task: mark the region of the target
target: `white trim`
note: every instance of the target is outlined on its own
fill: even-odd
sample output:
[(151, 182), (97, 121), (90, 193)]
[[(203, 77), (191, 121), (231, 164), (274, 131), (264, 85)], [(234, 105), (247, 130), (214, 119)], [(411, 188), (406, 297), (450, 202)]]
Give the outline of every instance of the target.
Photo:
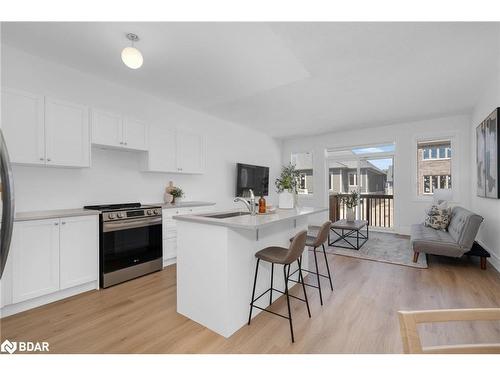
[(0, 318), (2, 318), (35, 308), (44, 305), (70, 297), (87, 291), (100, 289), (96, 280), (88, 283), (81, 285), (61, 290), (47, 295), (41, 296), (17, 303), (6, 305), (0, 309)]

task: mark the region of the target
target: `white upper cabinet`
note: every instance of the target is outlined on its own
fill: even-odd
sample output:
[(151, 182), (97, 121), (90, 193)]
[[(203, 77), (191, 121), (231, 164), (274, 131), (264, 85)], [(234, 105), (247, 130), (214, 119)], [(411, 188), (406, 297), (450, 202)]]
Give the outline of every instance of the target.
[(123, 143), (126, 148), (137, 150), (141, 150), (146, 151), (148, 148), (148, 126), (143, 122), (133, 119), (129, 118), (125, 118), (123, 122)]
[(16, 90), (3, 88), (2, 93), (2, 115), (3, 129), (12, 163), (21, 164), (58, 166), (71, 167), (90, 167), (90, 135), (88, 107), (83, 106)]
[(107, 112), (96, 109), (92, 109), (92, 143), (103, 146), (123, 148), (133, 150), (148, 151), (148, 132), (149, 128), (147, 124), (138, 120)]
[(152, 124), (149, 130), (149, 151), (147, 157), (147, 164), (146, 169), (149, 171), (165, 172), (166, 171), (177, 171), (176, 158), (176, 135), (175, 131), (171, 130), (164, 126)]
[(9, 152), (12, 163), (27, 164), (45, 164), (45, 145), (44, 122), (44, 96), (33, 94), (17, 90), (7, 89), (2, 89), (1, 107), (2, 117), (2, 128)]
[(123, 136), (122, 132), (123, 126), (122, 117), (119, 115), (106, 112), (94, 109), (92, 109), (92, 143), (105, 146), (121, 147), (123, 143)]
[(13, 259), (12, 302), (17, 303), (29, 299), (37, 297), (54, 292), (59, 290), (59, 219), (50, 219), (46, 220), (40, 220), (17, 223), (14, 227), (13, 239), (11, 249)]
[(89, 111), (88, 107), (50, 98), (45, 98), (45, 105), (46, 161), (47, 165), (62, 166), (90, 167), (90, 140), (89, 117)]
[(177, 153), (177, 170), (182, 173), (190, 173), (195, 174), (203, 172), (204, 158), (204, 144), (203, 139), (200, 135), (178, 131), (177, 136), (176, 155)]
[(166, 126), (156, 125), (151, 125), (150, 130), (149, 151), (147, 157), (145, 170), (153, 172), (181, 173), (190, 174), (200, 174), (204, 173), (205, 155), (204, 139), (202, 135), (180, 131), (169, 130)]
[(60, 218), (60, 288), (63, 289), (98, 280), (98, 250), (99, 245), (98, 226), (98, 221), (97, 216), (85, 216), (81, 217)]

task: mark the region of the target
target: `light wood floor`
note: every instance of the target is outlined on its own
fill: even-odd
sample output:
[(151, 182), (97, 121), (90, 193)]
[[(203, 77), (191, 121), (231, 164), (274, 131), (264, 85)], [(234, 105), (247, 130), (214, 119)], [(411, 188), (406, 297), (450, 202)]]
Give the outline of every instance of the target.
[[(51, 353), (400, 353), (402, 349), (396, 312), (401, 309), (457, 308), (474, 307), (500, 307), (500, 276), (490, 265), (487, 271), (481, 271), (477, 263), (469, 259), (457, 260), (430, 256), (430, 269), (423, 270), (333, 255), (328, 255), (334, 271), (334, 292), (324, 287), (324, 307), (320, 306), (317, 290), (309, 288), (312, 318), (308, 319), (304, 303), (292, 300), (296, 342), (291, 344), (287, 320), (263, 312), (253, 320), (251, 326), (245, 326), (230, 338), (226, 339), (176, 313), (175, 265), (160, 272), (104, 290), (89, 292), (1, 320), (1, 339), (40, 341), (49, 341)], [(450, 343), (481, 342), (500, 342), (500, 323), (448, 323), (424, 326), (421, 333), (425, 345)], [(285, 312), (286, 305), (282, 297), (273, 306), (274, 311)], [(296, 286), (292, 292), (301, 294)]]

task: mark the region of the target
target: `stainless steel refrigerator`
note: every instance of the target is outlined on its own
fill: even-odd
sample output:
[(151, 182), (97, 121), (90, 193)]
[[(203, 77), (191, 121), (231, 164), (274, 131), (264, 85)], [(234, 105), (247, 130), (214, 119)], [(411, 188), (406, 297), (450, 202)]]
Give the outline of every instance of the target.
[(9, 253), (13, 227), (14, 217), (14, 198), (13, 179), (8, 152), (1, 128), (0, 131), (0, 190), (1, 200), (0, 204), (1, 220), (0, 247), (0, 279), (3, 274)]

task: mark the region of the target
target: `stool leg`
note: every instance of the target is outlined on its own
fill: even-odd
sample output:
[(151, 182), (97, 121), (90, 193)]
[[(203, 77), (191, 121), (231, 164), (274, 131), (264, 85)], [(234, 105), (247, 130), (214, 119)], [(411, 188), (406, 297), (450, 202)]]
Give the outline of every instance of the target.
[(309, 306), (308, 299), (305, 287), (304, 279), (302, 274), (301, 265), (301, 257), (296, 261), (298, 262), (299, 272), (299, 281), (301, 282), (305, 299), (306, 304), (309, 318), (311, 318), (311, 315)]
[(270, 283), (271, 287), (270, 292), (270, 296), (269, 305), (273, 304), (272, 303), (273, 286), (273, 279), (274, 267), (274, 263), (271, 263), (271, 281)]
[(319, 272), (317, 257), (316, 251), (316, 247), (314, 247), (313, 254), (314, 252), (315, 264), (317, 279), (318, 287), (320, 299), (320, 304), (323, 305), (322, 293), (321, 288)]
[(252, 312), (255, 294), (256, 284), (258, 271), (260, 259), (258, 257), (256, 264), (255, 275), (251, 301), (250, 306), (250, 310), (248, 322), (248, 325), (250, 325), (251, 318), (252, 316)]
[(480, 257), (480, 266), (482, 270), (486, 270), (486, 267), (487, 261), (486, 257)]
[(333, 287), (332, 282), (331, 275), (329, 267), (329, 263), (328, 262), (325, 248), (324, 244), (322, 244), (323, 252), (325, 260), (326, 267), (327, 269), (329, 280), (331, 288), (332, 292), (333, 291)]
[[(283, 269), (285, 285), (285, 291), (287, 302), (288, 312), (288, 316), (290, 328), (292, 343), (294, 342), (294, 337), (292, 319), (290, 304), (288, 289), (288, 281), (286, 269), (286, 265), (284, 265)], [(287, 266), (290, 267), (290, 265)]]

